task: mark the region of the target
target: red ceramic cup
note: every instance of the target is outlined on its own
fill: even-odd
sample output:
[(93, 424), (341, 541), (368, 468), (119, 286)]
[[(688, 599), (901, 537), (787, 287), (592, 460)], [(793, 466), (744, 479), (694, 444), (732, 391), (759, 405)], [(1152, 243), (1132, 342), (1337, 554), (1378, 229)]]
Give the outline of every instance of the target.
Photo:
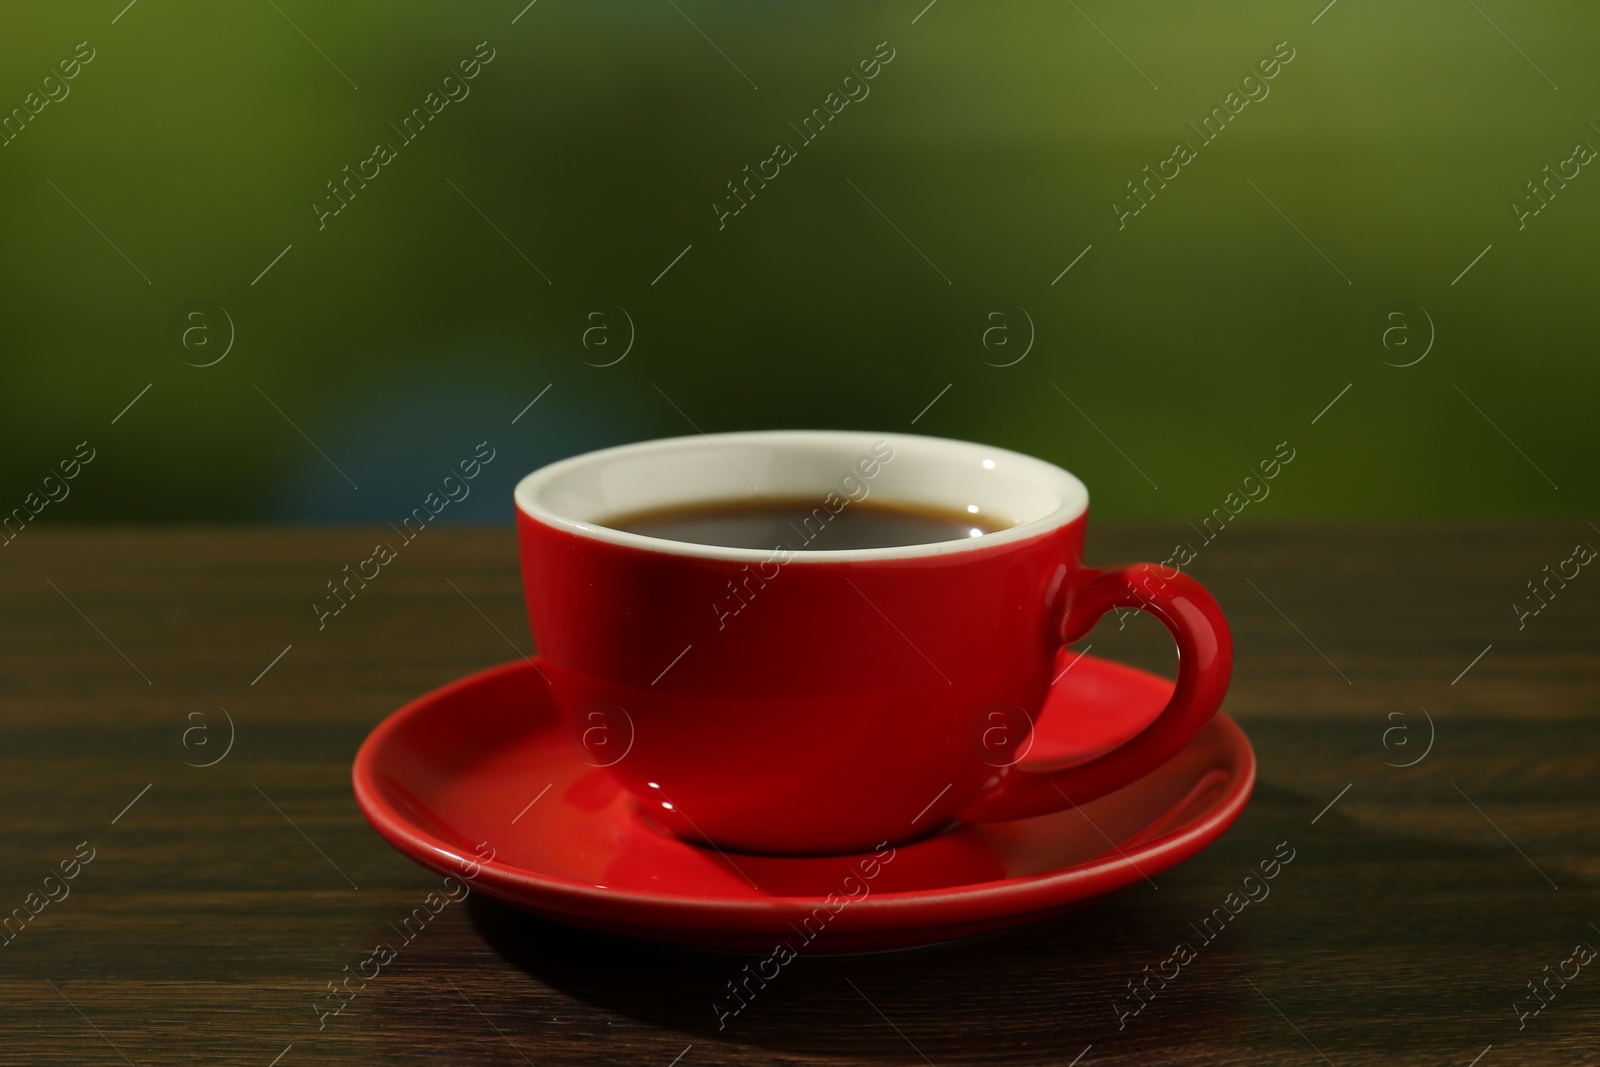
[[(1106, 794), (1152, 771), (1184, 746), (1218, 709), (1231, 673), (1231, 639), (1219, 607), (1198, 583), (1175, 569), (1144, 563), (1095, 570), (1082, 564), (1088, 494), (1076, 476), (1041, 460), (990, 446), (915, 435), (828, 431), (771, 431), (658, 440), (580, 455), (534, 471), (515, 487), (521, 566), (538, 663), (583, 758), (615, 775), (656, 825), (673, 834), (730, 850), (776, 854), (841, 854), (922, 836), (956, 821), (1006, 820), (1044, 814)], [(1024, 764), (1016, 758), (1048, 688), (1057, 651), (1118, 607), (1149, 611), (1171, 631), (1180, 652), (1176, 688), (1165, 710), (1139, 734), (1099, 756), (1067, 766)], [(639, 510), (761, 497), (816, 500), (816, 509), (787, 546), (753, 550), (677, 542), (606, 528), (606, 519)], [(804, 539), (861, 500), (929, 505), (1007, 525), (999, 532), (935, 543), (859, 550), (803, 550)]]

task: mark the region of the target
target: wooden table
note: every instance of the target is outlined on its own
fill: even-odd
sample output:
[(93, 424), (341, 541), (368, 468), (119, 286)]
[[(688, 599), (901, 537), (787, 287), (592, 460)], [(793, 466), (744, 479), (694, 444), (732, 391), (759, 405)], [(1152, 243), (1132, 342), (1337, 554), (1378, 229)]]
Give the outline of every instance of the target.
[[(1, 551), (0, 913), (24, 906), (51, 870), (92, 849), (93, 858), (0, 949), (0, 1064), (478, 1063), (703, 1065), (781, 1063), (1083, 1064), (1467, 1064), (1600, 1063), (1600, 966), (1581, 970), (1538, 1012), (1527, 983), (1556, 974), (1579, 941), (1600, 947), (1597, 836), (1600, 807), (1600, 575), (1587, 567), (1520, 629), (1512, 603), (1583, 540), (1600, 545), (1600, 530), (1574, 520), (1536, 524), (1233, 526), (1200, 550), (1193, 566), (1233, 619), (1238, 665), (1228, 707), (1251, 734), (1261, 765), (1254, 801), (1236, 826), (1208, 853), (1093, 908), (981, 942), (865, 958), (803, 958), (720, 1034), (710, 1005), (730, 972), (729, 958), (609, 939), (528, 918), (478, 897), (446, 911), (340, 1015), (318, 1031), (316, 1000), (438, 882), (383, 844), (356, 811), (347, 775), (363, 735), (400, 702), (452, 678), (528, 650), (511, 531), (428, 530), (321, 632), (310, 605), (341, 570), (370, 554), (372, 531), (29, 529)], [(1295, 862), (1149, 1006), (1120, 1031), (1112, 1002), (1284, 840), (1296, 850)], [(1089, 637), (1096, 652), (1171, 670), (1171, 648), (1154, 622), (1111, 618)], [(1187, 525), (1097, 527), (1089, 560), (1165, 559)]]

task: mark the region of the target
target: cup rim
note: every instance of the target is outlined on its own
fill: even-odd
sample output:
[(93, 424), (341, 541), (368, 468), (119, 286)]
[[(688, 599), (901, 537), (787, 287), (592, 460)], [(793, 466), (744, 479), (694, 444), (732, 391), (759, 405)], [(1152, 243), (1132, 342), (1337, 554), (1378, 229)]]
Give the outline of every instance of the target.
[(553, 462), (526, 474), (513, 489), (517, 510), (536, 522), (588, 539), (658, 554), (747, 563), (773, 559), (775, 549), (751, 549), (678, 541), (620, 530), (563, 515), (545, 504), (541, 495), (557, 480), (586, 466), (603, 464), (621, 458), (708, 444), (714, 447), (753, 443), (798, 447), (823, 443), (888, 441), (892, 445), (905, 441), (927, 449), (941, 449), (982, 459), (987, 469), (1004, 462), (1008, 468), (1034, 477), (1042, 487), (1057, 493), (1058, 505), (1044, 515), (980, 537), (878, 548), (791, 550), (786, 566), (915, 559), (982, 552), (1023, 542), (1073, 522), (1088, 511), (1088, 489), (1079, 478), (1055, 464), (1016, 451), (957, 439), (907, 433), (846, 430), (760, 430), (726, 432), (654, 439), (595, 450)]

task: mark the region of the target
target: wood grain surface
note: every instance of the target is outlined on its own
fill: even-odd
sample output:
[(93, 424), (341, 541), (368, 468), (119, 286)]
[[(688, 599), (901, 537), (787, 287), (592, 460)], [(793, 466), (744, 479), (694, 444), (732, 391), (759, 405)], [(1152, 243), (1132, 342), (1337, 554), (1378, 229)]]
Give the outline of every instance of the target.
[[(530, 651), (511, 531), (428, 530), (320, 632), (311, 605), (345, 566), (367, 557), (378, 532), (358, 530), (31, 528), (0, 552), (0, 916), (21, 908), (0, 948), (0, 1064), (624, 1064), (654, 1067), (781, 1063), (1000, 1064), (1563, 1064), (1600, 1062), (1600, 966), (1571, 971), (1575, 944), (1599, 945), (1600, 574), (1586, 567), (1521, 626), (1512, 605), (1580, 542), (1600, 543), (1600, 530), (1577, 520), (1544, 523), (1235, 527), (1207, 545), (1178, 523), (1093, 528), (1090, 562), (1166, 558), (1181, 538), (1200, 550), (1191, 569), (1219, 598), (1234, 625), (1238, 661), (1228, 707), (1254, 740), (1261, 770), (1254, 800), (1235, 828), (1202, 856), (1083, 911), (978, 942), (873, 956), (798, 959), (723, 1031), (710, 1005), (744, 960), (606, 938), (531, 919), (478, 896), (449, 907), (322, 1030), (314, 1006), (346, 965), (353, 967), (438, 881), (381, 843), (356, 810), (348, 781), (351, 758), (368, 729), (407, 699), (465, 673)], [(1251, 905), (1135, 1015), (1118, 1022), (1131, 982), (1164, 959), (1282, 841), (1296, 850), (1266, 899)], [(1172, 650), (1154, 622), (1111, 617), (1088, 638), (1095, 651), (1171, 672)]]

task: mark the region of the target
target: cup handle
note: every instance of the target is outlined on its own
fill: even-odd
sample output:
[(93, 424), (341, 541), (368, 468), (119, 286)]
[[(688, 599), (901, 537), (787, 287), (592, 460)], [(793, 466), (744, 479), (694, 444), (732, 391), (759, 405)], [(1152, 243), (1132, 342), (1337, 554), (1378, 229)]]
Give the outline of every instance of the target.
[(1075, 578), (1067, 598), (1061, 628), (1064, 643), (1081, 639), (1107, 612), (1121, 608), (1144, 610), (1158, 618), (1174, 638), (1178, 652), (1178, 674), (1173, 694), (1161, 713), (1138, 734), (1110, 751), (1086, 761), (1058, 767), (1012, 766), (1004, 769), (1000, 780), (957, 815), (963, 820), (977, 822), (1027, 818), (1073, 807), (1111, 792), (1151, 772), (1182, 749), (1218, 710), (1232, 674), (1232, 643), (1229, 629), (1217, 602), (1198, 582), (1174, 568), (1141, 563), (1103, 569), (1084, 568)]

